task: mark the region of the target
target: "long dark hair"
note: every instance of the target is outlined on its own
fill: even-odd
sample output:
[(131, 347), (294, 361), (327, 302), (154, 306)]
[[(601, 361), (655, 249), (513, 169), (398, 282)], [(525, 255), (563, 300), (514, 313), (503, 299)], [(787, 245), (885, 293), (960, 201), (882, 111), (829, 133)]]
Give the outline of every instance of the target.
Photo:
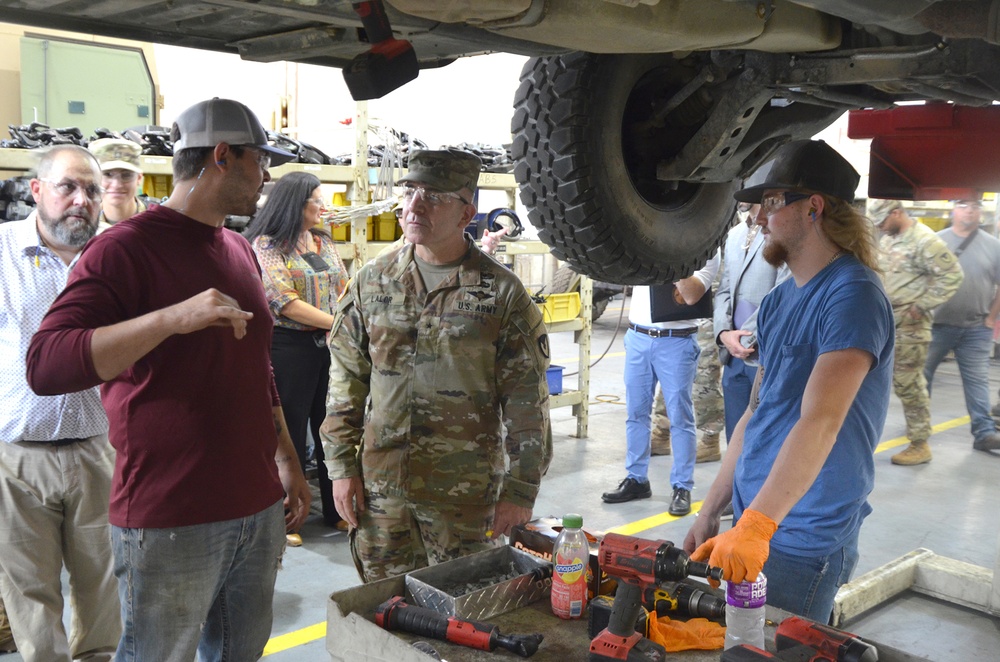
[[(251, 243), (256, 237), (268, 235), (283, 254), (290, 255), (294, 252), (302, 227), (304, 206), (312, 196), (313, 192), (322, 183), (315, 175), (304, 172), (292, 172), (281, 177), (270, 192), (266, 202), (249, 223), (244, 235)], [(329, 233), (319, 228), (312, 228), (310, 232), (330, 237)]]

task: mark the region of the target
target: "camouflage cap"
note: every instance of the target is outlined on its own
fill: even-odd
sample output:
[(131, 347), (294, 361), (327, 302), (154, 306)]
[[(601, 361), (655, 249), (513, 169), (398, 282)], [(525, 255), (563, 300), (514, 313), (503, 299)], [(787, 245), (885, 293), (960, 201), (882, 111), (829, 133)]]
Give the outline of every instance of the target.
[(453, 148), (442, 150), (423, 150), (414, 152), (409, 156), (407, 173), (397, 181), (421, 183), (446, 192), (454, 192), (464, 188), (475, 192), (482, 164), (481, 159), (471, 152)]
[(139, 158), (143, 149), (137, 143), (127, 140), (111, 138), (104, 138), (90, 142), (88, 148), (100, 163), (102, 171), (122, 169), (142, 174)]
[(867, 207), (867, 216), (877, 225), (882, 225), (894, 209), (902, 209), (903, 206), (900, 200), (890, 199), (869, 199)]

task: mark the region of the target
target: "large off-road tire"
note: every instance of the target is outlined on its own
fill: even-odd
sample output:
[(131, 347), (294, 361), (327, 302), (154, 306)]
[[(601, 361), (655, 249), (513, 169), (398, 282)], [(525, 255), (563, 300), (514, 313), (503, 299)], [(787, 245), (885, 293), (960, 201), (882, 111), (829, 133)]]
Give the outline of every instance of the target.
[(512, 126), (516, 178), (531, 221), (553, 254), (593, 278), (619, 284), (647, 284), (668, 282), (691, 274), (711, 256), (731, 225), (735, 203), (731, 195), (739, 183), (710, 184), (657, 181), (656, 164), (678, 153), (704, 122), (713, 102), (711, 98), (697, 95), (668, 114), (663, 122), (649, 122), (651, 112), (668, 99), (698, 71), (689, 64), (682, 65), (670, 55), (599, 55), (575, 53), (529, 60), (522, 70)]
[[(579, 274), (567, 265), (562, 265), (556, 270), (548, 287), (546, 288), (549, 293), (565, 293), (579, 290)], [(611, 299), (606, 298), (592, 301), (592, 305), (591, 320), (597, 320), (604, 313)]]

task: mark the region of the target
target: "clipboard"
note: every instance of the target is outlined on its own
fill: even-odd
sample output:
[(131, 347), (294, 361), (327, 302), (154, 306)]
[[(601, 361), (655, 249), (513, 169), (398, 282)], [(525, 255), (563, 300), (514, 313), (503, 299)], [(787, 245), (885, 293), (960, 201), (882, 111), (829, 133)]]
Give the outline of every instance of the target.
[(651, 323), (687, 320), (694, 320), (713, 317), (714, 311), (714, 299), (712, 289), (708, 289), (698, 302), (692, 305), (685, 304), (677, 291), (675, 284), (671, 283), (664, 285), (654, 285), (649, 287), (650, 301)]

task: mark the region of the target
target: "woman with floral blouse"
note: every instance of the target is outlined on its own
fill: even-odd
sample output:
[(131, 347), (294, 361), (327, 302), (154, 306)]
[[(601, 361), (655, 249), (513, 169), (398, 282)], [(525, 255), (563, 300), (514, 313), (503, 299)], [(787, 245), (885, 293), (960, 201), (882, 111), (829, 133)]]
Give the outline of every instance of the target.
[[(249, 224), (245, 235), (252, 245), (262, 269), (264, 287), (275, 322), (272, 344), (272, 364), (289, 432), (304, 470), (307, 456), (307, 428), (314, 439), (324, 521), (331, 526), (338, 526), (342, 521), (335, 508), (319, 437), (319, 428), (325, 417), (325, 406), (331, 359), (326, 346), (326, 336), (331, 327), (337, 299), (346, 286), (348, 273), (331, 236), (320, 224), (324, 207), (319, 178), (304, 172), (294, 172), (279, 178), (265, 204)], [(287, 535), (289, 546), (302, 545), (301, 536), (296, 532)]]

